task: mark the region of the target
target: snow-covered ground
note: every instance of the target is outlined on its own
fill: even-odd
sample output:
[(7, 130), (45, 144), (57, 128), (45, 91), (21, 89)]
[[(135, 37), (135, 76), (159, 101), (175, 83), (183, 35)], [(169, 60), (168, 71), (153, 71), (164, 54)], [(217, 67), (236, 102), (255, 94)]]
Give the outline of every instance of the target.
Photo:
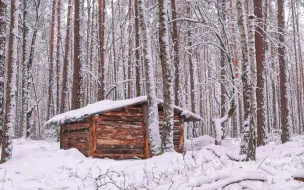
[[(224, 141), (222, 146), (217, 146), (209, 143), (215, 140), (210, 137), (205, 136), (186, 143), (186, 147), (196, 147), (183, 155), (176, 153), (167, 153), (163, 155), (146, 160), (139, 160), (117, 161), (109, 159), (94, 159), (85, 157), (75, 149), (65, 150), (59, 150), (59, 143), (52, 143), (44, 141), (37, 141), (18, 139), (14, 141), (14, 148), (13, 157), (9, 162), (0, 165), (0, 189), (14, 189), (18, 190), (23, 189), (96, 189), (99, 185), (101, 189), (155, 189), (159, 190), (164, 189), (177, 189), (181, 190), (192, 189), (208, 189), (212, 190), (217, 189), (246, 189), (273, 190), (304, 189), (304, 183), (293, 180), (292, 176), (304, 175), (304, 137), (294, 137), (292, 142), (281, 145), (276, 145), (272, 143), (257, 149), (257, 162), (245, 162), (231, 161), (241, 159), (238, 155), (238, 141), (232, 139)], [(203, 146), (199, 146), (200, 141)], [(241, 181), (248, 178), (250, 180)]]

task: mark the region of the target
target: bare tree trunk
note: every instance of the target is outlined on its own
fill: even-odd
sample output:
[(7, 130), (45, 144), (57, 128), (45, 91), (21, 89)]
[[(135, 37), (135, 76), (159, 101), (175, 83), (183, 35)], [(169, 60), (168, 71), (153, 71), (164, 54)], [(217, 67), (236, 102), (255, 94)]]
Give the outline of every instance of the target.
[[(117, 91), (117, 64), (116, 51), (115, 47), (116, 49), (115, 42), (115, 26), (114, 24), (115, 20), (113, 15), (112, 18), (112, 24), (111, 22), (112, 28), (112, 32), (111, 30), (112, 36), (112, 43), (113, 59), (113, 71), (114, 77), (113, 75), (114, 81), (113, 80), (115, 87), (114, 92), (114, 96), (113, 100), (116, 100), (118, 98)], [(114, 5), (113, 0), (111, 0), (111, 14), (114, 15)]]
[(27, 83), (29, 82), (28, 79), (28, 70), (27, 53), (28, 33), (29, 29), (27, 23), (27, 14), (28, 16), (27, 9), (27, 0), (23, 0), (23, 20), (22, 27), (23, 25), (22, 46), (22, 112), (21, 125), (20, 136), (26, 137), (26, 118), (28, 107), (28, 98)]
[(5, 109), (3, 129), (2, 139), (2, 143), (1, 164), (7, 161), (12, 158), (13, 145), (12, 141), (14, 137), (14, 128), (16, 124), (16, 104), (15, 97), (17, 80), (16, 82), (17, 68), (17, 56), (18, 34), (18, 9), (17, 5), (19, 5), (19, 0), (11, 0), (11, 17), (9, 36), (8, 51), (8, 55), (6, 69), (7, 72), (6, 77), (7, 86), (6, 84), (5, 105)]
[(168, 48), (169, 42), (167, 26), (167, 0), (158, 0), (159, 34), (159, 51), (161, 64), (162, 68), (163, 82), (163, 97), (164, 101), (163, 112), (163, 137), (162, 148), (164, 152), (174, 151), (173, 136), (173, 131), (174, 123), (173, 118), (174, 114), (173, 105), (173, 86), (172, 67), (170, 63), (169, 50)]
[(179, 106), (178, 105), (180, 104), (179, 99), (179, 87), (180, 83), (179, 63), (179, 43), (177, 27), (177, 21), (173, 21), (178, 18), (177, 17), (176, 3), (175, 0), (171, 0), (171, 7), (172, 21), (173, 19), (172, 26), (172, 35), (173, 49), (173, 53), (174, 51), (173, 57), (175, 69), (175, 81), (174, 85), (175, 85), (174, 89), (175, 95), (175, 105)]
[(60, 47), (61, 31), (61, 0), (58, 0), (57, 11), (57, 39), (56, 60), (56, 114), (59, 114), (60, 112), (59, 97), (60, 79)]
[(76, 0), (74, 3), (74, 66), (73, 75), (72, 96), (72, 110), (80, 108), (82, 104), (82, 84), (83, 82), (81, 66), (82, 68), (82, 58), (81, 45), (80, 26), (81, 18), (80, 11), (81, 13), (82, 0)]
[[(132, 57), (132, 39), (131, 35), (132, 29), (132, 2), (131, 0), (129, 1), (128, 14), (128, 46), (128, 63), (127, 76), (128, 80), (131, 80), (131, 75), (132, 61), (131, 63)], [(128, 82), (127, 91), (127, 98), (131, 98), (131, 94), (132, 82), (130, 81)]]
[(49, 49), (50, 47), (49, 54), (49, 70), (48, 95), (48, 109), (47, 118), (49, 118), (53, 116), (54, 114), (53, 89), (52, 90), (53, 70), (53, 56), (54, 46), (55, 20), (56, 1), (57, 0), (53, 0), (52, 5), (52, 11), (51, 26), (50, 39), (49, 43), (50, 43)]
[(72, 4), (72, 0), (69, 0), (68, 3), (67, 23), (66, 29), (65, 48), (64, 62), (63, 66), (62, 77), (62, 84), (61, 95), (60, 112), (62, 113), (66, 111), (67, 111), (67, 106), (68, 100), (67, 94), (68, 96), (68, 72), (67, 72), (69, 61), (70, 43), (71, 24), (71, 14)]
[(0, 1), (0, 143), (2, 140), (2, 131), (3, 127), (4, 107), (4, 78), (5, 62), (5, 58), (6, 40), (6, 13), (7, 3), (3, 1)]
[(266, 113), (265, 104), (266, 104), (264, 92), (265, 83), (264, 79), (268, 76), (265, 76), (265, 51), (264, 34), (263, 30), (265, 21), (263, 19), (262, 1), (260, 0), (254, 0), (254, 12), (257, 19), (257, 25), (255, 35), (255, 49), (256, 53), (257, 75), (257, 86), (256, 90), (257, 106), (257, 138), (258, 136), (257, 142), (257, 146), (265, 145), (266, 137), (265, 130), (266, 132)]
[(135, 85), (136, 97), (140, 96), (141, 95), (140, 86), (140, 66), (141, 66), (139, 50), (139, 37), (140, 39), (139, 32), (138, 14), (138, 8), (137, 10), (138, 4), (138, 0), (135, 0), (135, 5), (134, 3), (135, 9), (134, 8), (135, 14), (135, 79), (136, 77)]
[(161, 150), (161, 140), (159, 130), (158, 104), (156, 94), (154, 71), (152, 60), (151, 48), (150, 41), (151, 41), (150, 34), (148, 34), (146, 27), (146, 21), (147, 17), (146, 16), (144, 3), (142, 0), (138, 0), (139, 22), (141, 31), (142, 41), (142, 48), (144, 61), (145, 65), (146, 81), (146, 88), (148, 107), (148, 134), (151, 152), (152, 156), (160, 154)]
[(105, 1), (103, 0), (98, 0), (98, 4), (99, 30), (99, 51), (100, 55), (99, 60), (99, 72), (98, 83), (99, 81), (98, 88), (98, 98), (97, 98), (100, 102), (100, 100), (104, 100), (105, 92), (105, 70), (104, 65), (105, 60), (104, 55), (104, 34), (105, 26), (104, 28), (105, 20)]
[[(36, 18), (35, 23), (34, 30), (31, 43), (29, 56), (29, 60), (27, 66), (27, 87), (26, 85), (27, 96), (28, 96), (29, 91), (30, 91), (31, 81), (33, 76), (32, 75), (32, 68), (35, 50), (35, 46), (36, 38), (38, 30), (39, 20), (39, 9), (41, 0), (36, 1), (38, 2), (34, 1), (35, 6)], [(30, 137), (32, 131), (32, 127), (31, 118), (32, 112), (35, 107), (36, 106), (32, 106), (32, 108), (28, 110), (26, 110), (26, 126), (25, 124), (26, 130), (26, 138)], [(38, 104), (36, 102), (37, 106), (38, 108)], [(28, 97), (27, 98), (27, 102), (28, 101)]]
[(282, 143), (284, 143), (290, 140), (290, 124), (291, 126), (290, 119), (289, 101), (288, 82), (288, 71), (286, 59), (285, 37), (285, 8), (284, 1), (282, 0), (278, 0), (278, 14), (277, 18), (278, 22), (279, 42), (278, 52), (279, 60), (279, 66), (280, 72), (279, 76), (280, 80), (280, 86), (281, 94), (280, 92), (281, 104), (281, 125), (282, 133), (281, 137)]
[(238, 14), (238, 25), (240, 33), (241, 44), (242, 54), (242, 73), (243, 95), (244, 121), (243, 134), (241, 143), (240, 154), (243, 155), (247, 155), (247, 159), (255, 159), (255, 154), (252, 155), (248, 154), (249, 152), (254, 153), (248, 149), (250, 149), (250, 143), (252, 146), (252, 142), (253, 138), (252, 136), (251, 121), (253, 116), (252, 115), (252, 105), (252, 101), (253, 91), (251, 82), (251, 73), (252, 71), (249, 65), (254, 63), (249, 62), (249, 48), (248, 39), (247, 35), (248, 35), (246, 24), (245, 10), (244, 7), (243, 3), (239, 0), (238, 0), (236, 6)]

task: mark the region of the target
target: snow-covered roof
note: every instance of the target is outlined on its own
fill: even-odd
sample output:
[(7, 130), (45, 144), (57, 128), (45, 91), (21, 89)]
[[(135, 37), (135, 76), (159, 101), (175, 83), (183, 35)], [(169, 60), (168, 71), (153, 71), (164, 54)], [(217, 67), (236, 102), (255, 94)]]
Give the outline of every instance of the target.
[[(147, 101), (147, 96), (142, 96), (130, 99), (113, 101), (111, 100), (106, 100), (95, 102), (97, 103), (89, 104), (82, 108), (74, 110), (69, 111), (55, 116), (50, 119), (46, 122), (46, 125), (59, 124), (75, 121), (83, 120), (86, 116), (98, 114), (107, 111), (109, 111), (121, 108), (132, 105), (140, 104), (148, 102)], [(200, 116), (193, 113), (189, 111), (185, 110), (180, 107), (174, 105), (174, 109), (179, 111), (181, 116), (185, 117), (186, 119), (199, 120), (203, 120)], [(159, 105), (163, 105), (163, 100), (159, 99), (158, 100)]]

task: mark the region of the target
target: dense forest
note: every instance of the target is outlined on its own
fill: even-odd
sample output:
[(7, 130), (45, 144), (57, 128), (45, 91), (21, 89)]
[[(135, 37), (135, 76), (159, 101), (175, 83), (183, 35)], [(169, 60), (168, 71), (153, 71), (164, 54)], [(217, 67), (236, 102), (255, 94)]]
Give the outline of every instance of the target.
[[(21, 137), (39, 140), (50, 138), (49, 129), (44, 125), (47, 120), (58, 114), (83, 107), (89, 104), (106, 99), (119, 100), (148, 95), (150, 128), (153, 133), (149, 138), (153, 154), (157, 155), (162, 151), (172, 151), (173, 105), (186, 109), (200, 115), (203, 121), (187, 125), (185, 132), (188, 139), (206, 135), (214, 137), (218, 145), (227, 137), (242, 139), (240, 154), (246, 156), (246, 160), (256, 160), (256, 146), (266, 145), (273, 135), (280, 135), (282, 143), (288, 142), (293, 135), (304, 133), (304, 49), (303, 22), (304, 0), (137, 0), (0, 0), (0, 118), (0, 130), (2, 134), (2, 163), (12, 157), (12, 140)], [(157, 114), (156, 98), (164, 100), (164, 127), (166, 135), (166, 143), (160, 144), (159, 134), (154, 129), (158, 127)]]

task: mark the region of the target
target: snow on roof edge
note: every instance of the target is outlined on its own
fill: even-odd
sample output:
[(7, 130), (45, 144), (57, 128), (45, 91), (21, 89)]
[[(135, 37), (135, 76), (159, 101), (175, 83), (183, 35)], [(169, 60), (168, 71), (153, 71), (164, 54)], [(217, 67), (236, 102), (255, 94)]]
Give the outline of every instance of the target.
[[(74, 110), (69, 111), (55, 116), (48, 120), (45, 124), (45, 125), (49, 125), (65, 123), (73, 121), (83, 120), (85, 116), (93, 115), (95, 114), (120, 108), (127, 106), (134, 105), (141, 103), (147, 102), (147, 96), (139, 96), (141, 97), (136, 97), (131, 99), (119, 100), (115, 101), (109, 100), (104, 100), (96, 102), (92, 104), (88, 104), (88, 105), (82, 108)], [(180, 107), (174, 105), (174, 109), (181, 111), (180, 116), (187, 118), (193, 118), (197, 120), (203, 120), (200, 116), (193, 113), (189, 111), (185, 110)], [(163, 100), (159, 99), (158, 100), (158, 104), (163, 104)]]

